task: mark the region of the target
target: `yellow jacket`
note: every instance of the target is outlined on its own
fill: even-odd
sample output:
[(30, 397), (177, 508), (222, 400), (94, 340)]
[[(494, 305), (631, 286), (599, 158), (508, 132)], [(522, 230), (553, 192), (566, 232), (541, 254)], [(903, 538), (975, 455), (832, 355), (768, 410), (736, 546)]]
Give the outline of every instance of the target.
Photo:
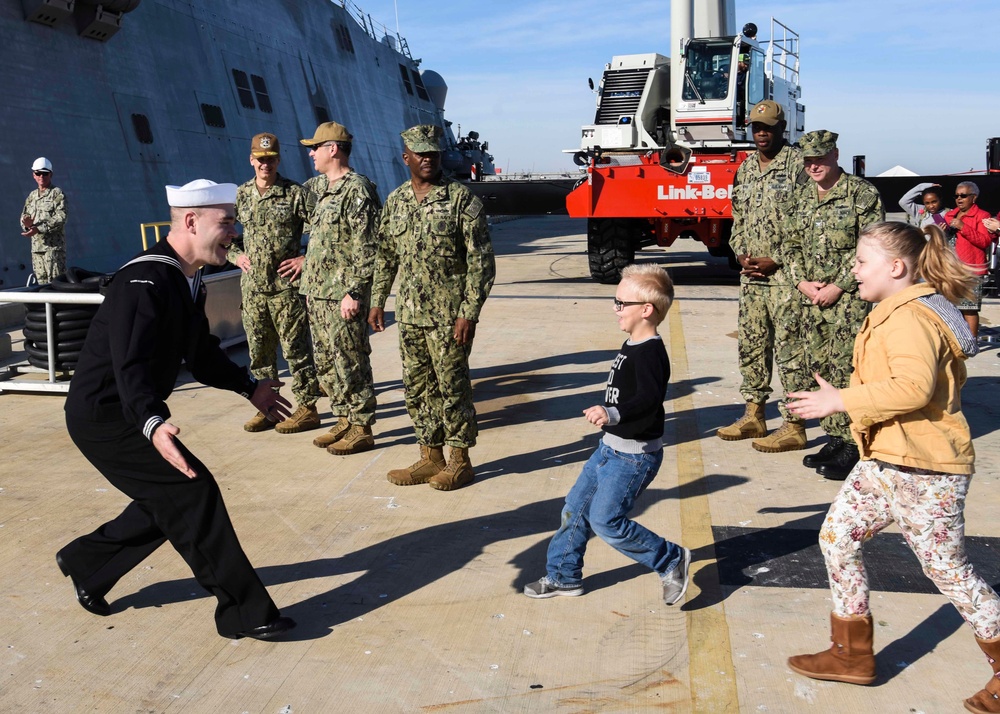
[[(936, 294), (931, 286), (921, 283), (905, 289), (877, 305), (867, 317), (856, 339), (853, 359), (855, 368), (849, 388), (841, 390), (842, 399), (852, 422), (851, 429), (863, 459), (878, 459), (894, 464), (950, 473), (972, 474), (974, 470), (974, 452), (969, 426), (961, 411), (961, 391), (967, 376), (964, 360), (976, 350), (970, 333), (964, 335), (968, 354), (953, 330), (940, 314), (918, 298)], [(951, 323), (959, 333), (968, 329), (956, 309)]]

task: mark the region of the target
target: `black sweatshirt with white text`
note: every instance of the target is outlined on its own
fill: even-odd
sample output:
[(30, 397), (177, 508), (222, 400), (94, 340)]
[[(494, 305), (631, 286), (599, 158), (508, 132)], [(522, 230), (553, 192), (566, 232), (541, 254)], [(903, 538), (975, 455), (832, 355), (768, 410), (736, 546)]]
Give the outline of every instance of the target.
[(663, 404), (670, 373), (669, 359), (663, 342), (658, 334), (640, 342), (625, 341), (610, 368), (605, 394), (605, 407), (609, 415), (609, 424), (603, 427), (605, 432), (620, 439), (641, 442), (657, 442), (662, 438), (665, 413)]

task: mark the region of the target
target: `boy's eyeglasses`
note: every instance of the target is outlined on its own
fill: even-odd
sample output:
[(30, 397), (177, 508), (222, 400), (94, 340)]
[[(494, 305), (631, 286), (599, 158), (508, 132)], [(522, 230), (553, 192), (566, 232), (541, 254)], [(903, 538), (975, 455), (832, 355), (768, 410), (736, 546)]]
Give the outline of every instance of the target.
[[(626, 306), (639, 305), (652, 304), (645, 301), (621, 301), (614, 297), (614, 308), (616, 312), (621, 312)], [(655, 306), (653, 306), (655, 311)]]

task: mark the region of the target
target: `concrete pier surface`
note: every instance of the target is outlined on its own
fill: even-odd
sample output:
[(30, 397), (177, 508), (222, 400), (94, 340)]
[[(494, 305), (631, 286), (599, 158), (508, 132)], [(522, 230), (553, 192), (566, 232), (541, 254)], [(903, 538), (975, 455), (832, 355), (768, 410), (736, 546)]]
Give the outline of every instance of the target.
[[(545, 552), (565, 496), (599, 437), (580, 412), (601, 400), (607, 369), (622, 340), (611, 305), (615, 287), (593, 283), (587, 274), (585, 223), (565, 218), (522, 218), (492, 228), (499, 275), (478, 327), (472, 359), (480, 437), (471, 455), (477, 475), (474, 484), (454, 492), (391, 485), (384, 474), (415, 461), (417, 448), (403, 401), (396, 325), (371, 338), (379, 404), (375, 450), (348, 457), (333, 456), (310, 443), (320, 432), (246, 434), (241, 426), (255, 411), (240, 397), (184, 380), (169, 402), (183, 441), (214, 472), (245, 550), (280, 608), (300, 624), (285, 641), (226, 640), (214, 632), (214, 600), (199, 587), (178, 554), (165, 545), (109, 593), (113, 615), (99, 618), (81, 609), (53, 559), (60, 546), (118, 514), (127, 502), (76, 450), (65, 431), (61, 395), (3, 393), (0, 406), (0, 712), (180, 712), (290, 714), (372, 712), (816, 712), (947, 714), (985, 684), (991, 672), (968, 627), (925, 577), (894, 527), (864, 546), (873, 593), (878, 680), (870, 687), (814, 681), (789, 671), (786, 657), (829, 647), (829, 591), (816, 537), (827, 507), (840, 486), (801, 466), (803, 451), (772, 455), (755, 452), (748, 442), (723, 442), (714, 431), (742, 414), (736, 354), (737, 283), (725, 264), (690, 242), (636, 256), (668, 267), (677, 282), (677, 300), (661, 330), (672, 361), (663, 467), (636, 507), (636, 520), (693, 550), (692, 581), (683, 605), (664, 606), (657, 577), (596, 539), (587, 550), (583, 597), (530, 600), (520, 591), (544, 573)], [(977, 469), (966, 508), (969, 557), (990, 584), (1000, 583), (1000, 350), (988, 343), (970, 362), (963, 402), (976, 439)], [(1000, 336), (1000, 301), (985, 299), (983, 336)], [(815, 423), (808, 430), (811, 451), (824, 441)], [(773, 401), (767, 407), (770, 428), (781, 423)], [(326, 427), (332, 421), (324, 399), (319, 404)]]

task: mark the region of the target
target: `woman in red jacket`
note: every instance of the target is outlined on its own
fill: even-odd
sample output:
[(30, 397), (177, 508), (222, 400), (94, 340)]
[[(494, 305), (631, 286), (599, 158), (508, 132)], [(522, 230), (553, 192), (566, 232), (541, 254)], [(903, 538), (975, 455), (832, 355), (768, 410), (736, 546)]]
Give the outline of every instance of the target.
[(972, 300), (962, 300), (957, 306), (964, 316), (974, 336), (978, 336), (979, 314), (981, 308), (983, 277), (987, 272), (986, 251), (993, 239), (982, 221), (992, 218), (989, 213), (975, 204), (979, 194), (979, 187), (973, 182), (966, 181), (958, 184), (955, 195), (956, 207), (945, 214), (946, 223), (956, 232), (954, 239), (954, 247), (959, 258), (980, 278), (975, 288), (975, 294)]

